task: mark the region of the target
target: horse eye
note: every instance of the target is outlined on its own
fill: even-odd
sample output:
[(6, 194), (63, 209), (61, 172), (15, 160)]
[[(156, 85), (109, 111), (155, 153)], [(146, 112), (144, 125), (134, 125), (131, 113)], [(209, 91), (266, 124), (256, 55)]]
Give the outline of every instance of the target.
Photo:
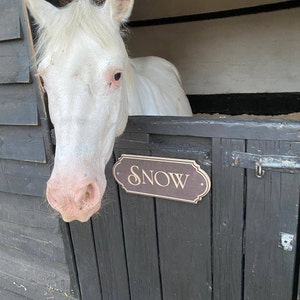
[(115, 81), (119, 81), (122, 75), (123, 74), (119, 72), (115, 74), (114, 77)]

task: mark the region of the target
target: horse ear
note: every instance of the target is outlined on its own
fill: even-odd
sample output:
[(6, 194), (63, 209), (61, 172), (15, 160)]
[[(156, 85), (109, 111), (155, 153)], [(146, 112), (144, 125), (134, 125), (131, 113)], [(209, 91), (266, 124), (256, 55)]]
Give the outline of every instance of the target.
[(58, 8), (57, 8), (48, 2), (44, 0), (25, 0), (27, 6), (31, 14), (36, 21), (40, 27), (46, 27), (48, 21), (51, 21), (52, 17), (58, 12)]
[(123, 23), (127, 21), (131, 14), (134, 3), (134, 0), (106, 0), (104, 7), (105, 9), (109, 9), (111, 15), (114, 21), (118, 23)]

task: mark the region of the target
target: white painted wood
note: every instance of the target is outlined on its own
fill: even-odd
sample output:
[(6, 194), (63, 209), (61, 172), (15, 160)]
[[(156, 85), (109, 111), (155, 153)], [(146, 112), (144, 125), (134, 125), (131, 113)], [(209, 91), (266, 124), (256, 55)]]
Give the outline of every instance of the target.
[(227, 10), (257, 6), (266, 4), (277, 3), (281, 1), (273, 0), (221, 0), (209, 0), (211, 1), (203, 0), (171, 0), (173, 1), (165, 0), (135, 0), (135, 4), (131, 20), (140, 20), (162, 18), (186, 15), (207, 13)]
[(178, 68), (182, 78), (185, 90), (189, 94), (251, 93), (264, 92), (295, 92), (300, 90), (300, 8), (238, 17), (178, 24), (133, 28), (129, 44), (130, 54), (134, 56), (155, 55), (161, 56), (173, 62)]

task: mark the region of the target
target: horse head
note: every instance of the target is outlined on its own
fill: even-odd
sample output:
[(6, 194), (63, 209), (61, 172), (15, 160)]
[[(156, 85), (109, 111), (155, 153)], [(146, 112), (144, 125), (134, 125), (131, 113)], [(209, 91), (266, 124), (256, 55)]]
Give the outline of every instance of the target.
[(50, 117), (55, 129), (56, 137), (56, 151), (53, 171), (47, 185), (46, 193), (49, 204), (60, 213), (64, 221), (78, 220), (84, 222), (100, 209), (102, 197), (106, 188), (105, 167), (112, 153), (115, 137), (123, 132), (127, 122), (128, 114), (128, 86), (130, 62), (120, 32), (120, 25), (130, 16), (134, 0), (107, 0), (104, 5), (100, 6), (93, 5), (89, 0), (74, 1), (64, 8), (58, 8), (43, 0), (26, 0), (27, 5), (38, 26), (39, 38), (36, 47), (37, 54), (38, 72), (42, 79), (44, 87), (47, 93)]

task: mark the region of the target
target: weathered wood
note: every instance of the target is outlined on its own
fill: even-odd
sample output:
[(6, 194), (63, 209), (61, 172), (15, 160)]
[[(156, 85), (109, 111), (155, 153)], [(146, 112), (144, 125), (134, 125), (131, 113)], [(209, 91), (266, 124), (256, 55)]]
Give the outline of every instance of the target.
[(233, 151), (245, 151), (245, 141), (241, 140), (221, 139), (217, 138), (213, 140), (213, 168), (212, 172), (213, 202), (212, 222), (213, 226), (213, 289), (214, 299), (219, 300), (225, 300), (242, 299), (243, 275), (243, 246), (244, 224), (244, 170), (225, 166), (223, 159), (226, 152), (230, 153)]
[[(208, 194), (196, 205), (164, 200), (157, 198), (156, 203), (157, 232), (162, 286), (162, 294), (164, 299), (212, 299), (211, 249), (211, 199)], [(194, 160), (211, 176), (210, 162), (211, 160), (211, 144), (209, 139), (196, 139), (188, 137), (179, 137), (177, 144), (178, 151), (175, 150), (176, 146), (176, 140), (171, 136), (151, 136), (152, 144), (158, 147), (150, 152), (153, 156), (168, 157)]]
[(47, 296), (48, 297), (57, 295), (59, 299), (65, 299), (67, 295), (66, 291), (68, 290), (69, 284), (68, 272), (66, 267), (55, 263), (51, 261), (42, 260), (36, 256), (33, 256), (16, 250), (11, 248), (4, 248), (0, 245), (0, 262), (1, 266), (0, 273), (0, 286), (1, 288), (5, 287), (6, 289), (29, 298), (36, 299), (42, 299)]
[[(2, 295), (1, 292), (4, 291), (4, 295), (9, 295), (9, 298), (0, 298), (6, 300), (22, 300), (52, 299), (59, 300), (78, 300), (78, 298), (74, 298), (70, 293), (59, 290), (52, 286), (41, 285), (15, 277), (15, 276), (5, 274), (2, 277), (2, 273), (0, 269), (0, 296)], [(24, 266), (18, 266), (22, 268)]]
[[(87, 276), (81, 283), (82, 290), (88, 285), (89, 276), (100, 274), (101, 299), (109, 299), (120, 298), (123, 292), (123, 299), (179, 299), (214, 299), (219, 300), (244, 299), (291, 299), (294, 289), (294, 275), (296, 264), (296, 245), (292, 252), (286, 252), (278, 247), (280, 231), (297, 235), (300, 175), (267, 171), (266, 177), (259, 180), (254, 175), (254, 170), (246, 171), (240, 168), (227, 166), (223, 158), (233, 151), (245, 151), (263, 154), (300, 155), (298, 122), (271, 120), (244, 119), (192, 118), (131, 117), (125, 134), (118, 139), (115, 146), (115, 154), (117, 159), (122, 153), (195, 159), (212, 177), (212, 198), (209, 194), (198, 204), (194, 205), (128, 194), (119, 188), (121, 210), (116, 199), (110, 200), (118, 194), (109, 174), (108, 201), (100, 215), (92, 220), (92, 229), (78, 230), (73, 227), (72, 234), (77, 236), (74, 246), (79, 245), (84, 248), (78, 251), (86, 253), (85, 262), (89, 267), (95, 260), (99, 269), (90, 271), (83, 263), (83, 253), (78, 271), (81, 276)], [(94, 238), (86, 238), (87, 234), (92, 234)], [(116, 272), (119, 264), (121, 275)], [(128, 296), (127, 284), (131, 288)], [(124, 275), (127, 266), (128, 277)], [(286, 140), (279, 142), (278, 137)]]
[[(5, 247), (4, 248), (1, 244), (0, 248), (1, 258), (0, 257), (1, 265), (1, 269), (2, 275), (6, 274), (14, 276), (25, 281), (30, 281), (36, 284), (41, 285), (52, 287), (58, 290), (65, 291), (69, 288), (68, 277), (68, 271), (66, 265), (58, 263), (54, 261), (48, 261), (43, 258), (36, 256), (31, 253), (30, 254), (13, 248)], [(61, 281), (56, 282), (56, 278), (61, 278)], [(18, 272), (16, 273), (16, 269)]]
[(36, 102), (22, 102), (24, 103), (18, 102), (20, 103), (6, 102), (0, 101), (0, 125), (37, 125), (38, 121), (38, 117), (37, 106)]
[(179, 117), (154, 117), (156, 116), (146, 117), (129, 117), (127, 128), (127, 132), (146, 132), (149, 134), (164, 134), (176, 136), (213, 137), (229, 138), (238, 139), (276, 140), (281, 140), (285, 141), (292, 140), (297, 141), (300, 139), (299, 122), (281, 119), (272, 118), (260, 119), (240, 117), (235, 119), (231, 118), (205, 117), (195, 117), (191, 118)]
[(106, 170), (107, 185), (106, 192), (102, 200), (102, 207), (99, 215), (95, 216), (92, 221), (96, 252), (101, 284), (103, 299), (108, 300), (121, 299), (123, 300), (130, 299), (125, 250), (124, 244), (122, 220), (117, 186), (113, 178), (111, 170), (112, 170), (113, 160), (108, 163)]
[(9, 291), (4, 288), (2, 290), (0, 287), (0, 297), (1, 299), (18, 300), (33, 300), (28, 298), (17, 294)]
[(79, 285), (81, 300), (88, 300), (92, 299), (103, 300), (101, 289), (101, 283), (98, 270), (97, 261), (97, 256), (95, 250), (93, 235), (93, 230), (91, 221), (84, 223), (80, 223), (76, 221), (71, 223), (70, 224), (70, 230), (72, 238), (72, 241), (78, 274)]
[(29, 163), (18, 161), (0, 160), (0, 191), (4, 192), (17, 194), (22, 195), (38, 196), (45, 197), (46, 182), (50, 176), (50, 166), (42, 164), (34, 163)]
[(66, 259), (69, 272), (70, 280), (70, 291), (74, 298), (79, 299), (80, 295), (79, 287), (78, 274), (73, 246), (69, 223), (64, 222), (60, 217), (59, 222), (59, 226), (63, 241), (65, 258)]
[(11, 84), (7, 85), (0, 85), (0, 125), (38, 125), (37, 99), (36, 92), (33, 85), (23, 84)]
[(30, 226), (26, 226), (2, 221), (0, 221), (0, 235), (1, 245), (9, 249), (10, 248), (16, 249), (36, 256), (43, 260), (53, 261), (53, 262), (66, 265), (66, 260), (61, 236), (56, 233), (58, 232), (51, 232), (48, 228), (44, 230), (40, 228), (34, 228)]
[(42, 134), (41, 129), (37, 127), (26, 127), (2, 126), (0, 129), (0, 159), (5, 159), (18, 160), (32, 162), (46, 163), (46, 156), (44, 142)]
[[(132, 300), (146, 299), (151, 300), (157, 300), (162, 299), (161, 290), (158, 247), (156, 233), (157, 235), (155, 211), (155, 204), (153, 198), (146, 197), (128, 194), (123, 190), (119, 188), (124, 234), (130, 290), (130, 295)], [(139, 151), (131, 149), (126, 152), (130, 154), (148, 155), (149, 151)], [(115, 148), (116, 159), (121, 155), (122, 151)]]
[[(169, 201), (158, 199), (156, 201), (157, 227), (157, 231), (159, 246), (163, 299), (212, 299), (211, 254), (210, 240), (211, 238), (211, 199), (208, 194), (196, 205)], [(195, 159), (205, 170), (210, 176), (211, 172), (209, 167), (203, 167), (203, 163), (197, 154), (194, 154), (187, 149), (185, 153), (179, 152), (178, 154), (158, 151), (153, 152), (153, 155), (165, 156), (179, 158)]]
[(35, 300), (40, 299), (73, 299), (78, 298), (69, 293), (71, 285), (69, 272), (65, 256), (58, 218), (45, 200), (45, 185), (50, 175), (50, 167), (53, 151), (49, 136), (48, 118), (41, 96), (37, 79), (33, 78), (34, 84), (30, 84), (30, 66), (33, 53), (29, 25), (24, 1), (16, 0), (0, 0), (0, 7), (0, 171), (0, 299), (10, 300), (25, 299)]
[(43, 230), (48, 230), (53, 233), (57, 233), (59, 232), (57, 219), (53, 211), (46, 202), (44, 198), (35, 197), (22, 195), (18, 195), (9, 193), (4, 193), (0, 192), (0, 220), (3, 222), (14, 223), (12, 224), (23, 226), (40, 229), (43, 233)]
[(5, 41), (17, 39), (21, 39), (21, 30), (19, 16), (18, 9), (15, 8), (18, 6), (19, 1), (13, 0), (2, 0), (0, 3), (0, 42)]
[[(247, 175), (246, 233), (245, 248), (245, 272), (244, 295), (245, 299), (272, 299), (277, 300), (292, 299), (294, 284), (294, 273), (296, 250), (295, 245), (292, 252), (286, 251), (279, 247), (281, 232), (297, 235), (299, 202), (299, 190), (300, 174), (294, 174), (282, 173), (274, 171), (266, 171), (262, 180), (255, 177), (253, 170), (248, 170)], [(270, 141), (266, 142), (248, 141), (247, 152), (263, 154), (287, 154), (287, 151), (282, 151), (281, 144), (284, 150), (289, 149), (288, 142)], [(299, 156), (299, 143), (297, 143), (298, 153)]]
[(202, 202), (197, 204), (197, 208), (185, 203), (171, 202), (164, 200), (157, 200), (158, 235), (162, 284), (162, 288), (164, 299), (212, 299), (212, 290), (210, 240), (210, 216), (209, 212), (210, 208), (209, 197), (207, 197)]
[(27, 43), (20, 41), (11, 41), (13, 42), (1, 43), (0, 68), (0, 84), (26, 83), (31, 83), (30, 70), (30, 62), (27, 50)]
[(139, 150), (137, 149), (144, 150), (148, 150), (149, 148), (149, 134), (147, 133), (142, 132), (140, 133), (136, 132), (132, 132), (129, 130), (125, 130), (125, 131), (121, 136), (116, 138), (115, 145), (116, 148), (121, 149), (134, 149)]

